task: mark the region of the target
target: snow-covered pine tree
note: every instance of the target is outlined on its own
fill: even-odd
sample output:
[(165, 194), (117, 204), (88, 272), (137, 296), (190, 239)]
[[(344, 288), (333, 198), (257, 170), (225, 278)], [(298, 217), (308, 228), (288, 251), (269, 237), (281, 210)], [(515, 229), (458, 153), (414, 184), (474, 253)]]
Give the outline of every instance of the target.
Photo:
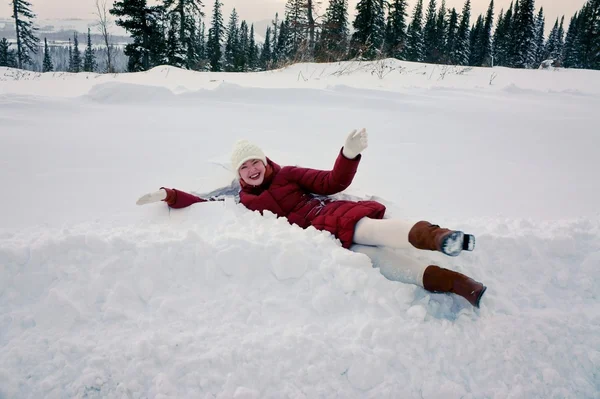
[[(348, 50), (349, 29), (348, 24), (348, 0), (331, 0), (326, 10), (319, 38), (316, 47), (315, 56), (319, 61), (330, 62), (340, 60), (344, 58)], [(405, 1), (403, 0), (395, 0), (398, 1)]]
[(16, 58), (16, 52), (10, 48), (11, 43), (5, 38), (0, 39), (0, 67), (6, 67), (17, 68), (18, 66)]
[(417, 62), (423, 61), (424, 53), (423, 30), (423, 0), (418, 0), (413, 11), (413, 15), (412, 20), (407, 30), (407, 40), (405, 50), (405, 60)]
[(17, 45), (16, 53), (17, 61), (17, 67), (22, 70), (26, 65), (31, 65), (32, 60), (29, 52), (36, 54), (39, 44), (39, 39), (35, 35), (36, 29), (32, 23), (36, 16), (31, 10), (31, 3), (25, 0), (12, 0), (12, 17), (15, 21), (15, 29)]
[(76, 32), (74, 32), (73, 43), (72, 61), (71, 72), (76, 73), (80, 72), (82, 69), (82, 62), (81, 53), (79, 49), (79, 47), (78, 36)]
[(481, 52), (479, 56), (481, 62), (481, 66), (493, 66), (492, 55), (492, 33), (494, 22), (494, 0), (491, 0), (486, 14), (485, 21), (483, 28), (480, 35), (480, 50)]
[(380, 0), (360, 0), (356, 6), (357, 14), (353, 24), (354, 30), (350, 44), (350, 57), (353, 58), (357, 57), (371, 60), (376, 58), (382, 54), (383, 47), (385, 36), (385, 26), (384, 9)]
[(254, 24), (252, 24), (250, 28), (250, 34), (247, 53), (248, 71), (256, 71), (258, 67), (258, 49), (256, 44), (255, 37)]
[(544, 59), (545, 35), (545, 19), (543, 7), (541, 7), (536, 18), (535, 25), (536, 33), (535, 42), (534, 47), (535, 45), (536, 58), (534, 66), (539, 66)]
[(69, 72), (73, 72), (73, 55), (71, 39), (69, 37), (68, 50), (68, 66), (67, 71)]
[(170, 19), (166, 9), (162, 5), (152, 8), (153, 12), (149, 16), (149, 24), (151, 27), (149, 38), (150, 68), (155, 66), (167, 64), (167, 41), (170, 23)]
[(167, 64), (175, 67), (182, 68), (187, 65), (187, 61), (184, 47), (185, 43), (180, 40), (179, 35), (181, 33), (180, 24), (181, 23), (179, 14), (175, 13), (170, 13), (170, 21), (167, 38), (166, 60)]
[(564, 45), (565, 36), (564, 25), (564, 16), (562, 16), (558, 30), (557, 37), (557, 60), (559, 65), (562, 64), (562, 57)]
[(247, 72), (248, 68), (248, 61), (249, 39), (249, 34), (247, 22), (243, 20), (240, 25), (239, 32), (239, 39), (237, 51), (235, 57), (235, 70), (241, 72)]
[(279, 38), (279, 29), (281, 21), (279, 20), (278, 13), (277, 14), (276, 12), (275, 19), (271, 21), (272, 27), (272, 32), (271, 30), (272, 36), (271, 40), (272, 46), (272, 53), (274, 53), (274, 50), (278, 42)]
[(438, 42), (437, 19), (437, 7), (436, 0), (430, 0), (426, 16), (425, 25), (423, 31), (423, 58), (426, 63), (435, 63), (439, 62), (440, 56), (440, 50), (441, 48)]
[(469, 44), (470, 31), (471, 0), (466, 0), (462, 13), (460, 25), (458, 27), (455, 44), (452, 53), (452, 58), (455, 64), (460, 65), (468, 65), (470, 53), (470, 42)]
[(553, 27), (549, 35), (548, 40), (545, 47), (544, 56), (544, 60), (551, 59), (556, 60), (558, 55), (559, 48), (558, 41), (558, 36), (559, 22), (557, 18)]
[(437, 17), (436, 28), (438, 39), (437, 39), (439, 47), (439, 54), (440, 54), (438, 62), (443, 64), (447, 62), (447, 50), (446, 52), (448, 29), (448, 12), (445, 0), (443, 0)]
[(305, 0), (287, 0), (285, 8), (285, 17), (288, 27), (288, 32), (291, 48), (289, 56), (292, 58), (305, 59), (307, 54), (308, 15)]
[(288, 21), (285, 20), (280, 23), (278, 30), (278, 42), (274, 45), (273, 56), (273, 63), (276, 67), (280, 67), (285, 65), (291, 61), (293, 53), (293, 48), (291, 40), (289, 25)]
[(265, 40), (263, 44), (260, 56), (259, 63), (259, 67), (264, 70), (269, 70), (272, 60), (272, 55), (271, 32), (271, 28), (269, 25), (266, 30), (265, 36)]
[(184, 58), (184, 66), (189, 69), (193, 69), (194, 65), (197, 65), (199, 58), (197, 52), (198, 47), (196, 43), (197, 29), (198, 31), (197, 23), (205, 16), (202, 10), (203, 6), (202, 0), (164, 0), (164, 6), (170, 15), (177, 14), (178, 31), (175, 37), (179, 42), (178, 47), (182, 49), (182, 54), (185, 54)]
[[(44, 38), (44, 56), (42, 68), (42, 72), (52, 72), (54, 69), (53, 65), (48, 46), (47, 40), (48, 39)], [(1, 66), (1, 62), (0, 60), (0, 64)]]
[(458, 14), (455, 8), (451, 9), (449, 19), (447, 33), (447, 40), (446, 45), (444, 49), (443, 55), (443, 59), (445, 64), (456, 64), (456, 63), (453, 57), (453, 50), (456, 46), (457, 37), (458, 29)]
[(201, 70), (205, 67), (207, 55), (206, 57), (206, 33), (205, 22), (201, 21), (197, 37), (196, 48), (197, 64), (193, 69), (197, 70)]
[(519, 68), (531, 68), (535, 65), (536, 53), (534, 44), (535, 42), (535, 25), (534, 0), (522, 0), (516, 3), (520, 6), (515, 6), (516, 10), (514, 17), (513, 30), (513, 44), (514, 48), (513, 55), (513, 66)]
[(222, 56), (222, 52), (221, 48), (225, 32), (225, 28), (223, 22), (222, 12), (221, 10), (222, 4), (220, 0), (216, 0), (213, 8), (212, 25), (209, 30), (207, 46), (207, 57), (210, 62), (210, 70), (214, 72), (219, 72), (223, 70)]
[(600, 0), (590, 0), (590, 6), (593, 11), (591, 14), (590, 28), (591, 30), (590, 36), (591, 40), (591, 52), (590, 61), (588, 67), (594, 69), (600, 69)]
[(567, 68), (574, 68), (578, 67), (579, 63), (579, 53), (577, 45), (576, 47), (576, 42), (579, 36), (578, 30), (579, 26), (579, 13), (576, 13), (571, 19), (565, 41), (565, 45), (563, 51), (563, 66)]
[(579, 20), (578, 37), (575, 44), (579, 53), (579, 68), (590, 69), (597, 65), (600, 51), (598, 44), (598, 36), (600, 36), (600, 32), (598, 29), (598, 19), (600, 15), (600, 1), (594, 0), (595, 1), (590, 1), (584, 5), (580, 13)]
[(187, 33), (189, 36), (185, 42), (183, 49), (185, 53), (185, 68), (192, 70), (198, 70), (199, 64), (200, 59), (198, 55), (198, 40), (199, 30), (198, 23), (195, 17), (189, 17), (187, 22), (190, 26)]
[(95, 58), (95, 53), (92, 47), (91, 37), (91, 33), (90, 28), (88, 28), (87, 41), (87, 46), (84, 55), (83, 70), (86, 72), (94, 72), (97, 66)]
[(236, 70), (236, 58), (239, 51), (239, 18), (237, 12), (235, 8), (232, 9), (227, 27), (227, 35), (225, 47), (225, 54), (224, 71), (231, 72)]
[(113, 15), (117, 17), (115, 24), (126, 30), (134, 41), (125, 46), (125, 53), (128, 57), (128, 71), (134, 72), (147, 70), (164, 60), (165, 43), (164, 28), (164, 16), (165, 10), (163, 6), (148, 6), (147, 0), (121, 0), (115, 2), (109, 12)]
[(504, 15), (501, 11), (496, 31), (494, 35), (494, 53), (495, 65), (502, 66), (511, 66), (512, 42), (512, 26), (513, 6), (512, 2), (509, 8)]
[(480, 14), (474, 26), (473, 25), (469, 35), (469, 61), (468, 65), (475, 66), (481, 66), (482, 62), (481, 56), (482, 52), (481, 47), (481, 37), (484, 25), (483, 18)]

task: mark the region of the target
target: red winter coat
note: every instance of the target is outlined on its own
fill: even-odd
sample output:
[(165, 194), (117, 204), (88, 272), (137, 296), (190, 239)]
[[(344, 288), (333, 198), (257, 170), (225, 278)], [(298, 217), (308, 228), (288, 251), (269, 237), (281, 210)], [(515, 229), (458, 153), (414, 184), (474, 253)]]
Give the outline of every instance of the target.
[[(326, 171), (290, 166), (281, 167), (269, 159), (265, 179), (260, 186), (255, 187), (242, 184), (239, 201), (250, 210), (262, 212), (268, 210), (280, 217), (286, 217), (290, 223), (305, 228), (312, 226), (319, 230), (328, 231), (341, 241), (343, 247), (349, 248), (353, 241), (355, 224), (363, 217), (378, 219), (384, 218), (385, 206), (375, 201), (345, 201), (319, 197), (338, 193), (349, 187), (357, 170), (361, 155), (352, 160), (346, 158), (340, 151), (332, 171)], [(204, 199), (173, 189), (168, 191), (167, 203), (174, 208), (182, 208), (198, 202), (204, 202)]]

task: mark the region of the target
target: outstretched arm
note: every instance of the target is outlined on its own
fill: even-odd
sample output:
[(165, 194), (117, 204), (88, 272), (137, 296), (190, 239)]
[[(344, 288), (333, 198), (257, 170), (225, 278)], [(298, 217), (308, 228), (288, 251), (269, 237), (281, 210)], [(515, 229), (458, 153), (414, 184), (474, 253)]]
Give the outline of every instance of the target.
[(194, 195), (175, 189), (171, 189), (162, 187), (159, 191), (146, 194), (139, 198), (136, 204), (141, 205), (162, 201), (166, 202), (171, 208), (179, 209), (187, 207), (195, 203), (206, 202), (206, 200)]
[(351, 132), (347, 138), (344, 146), (341, 150), (331, 171), (327, 171), (296, 167), (286, 168), (291, 180), (297, 182), (301, 187), (310, 192), (320, 195), (330, 195), (338, 193), (349, 187), (356, 173), (361, 157), (360, 153), (368, 146), (366, 129), (358, 131), (355, 130)]

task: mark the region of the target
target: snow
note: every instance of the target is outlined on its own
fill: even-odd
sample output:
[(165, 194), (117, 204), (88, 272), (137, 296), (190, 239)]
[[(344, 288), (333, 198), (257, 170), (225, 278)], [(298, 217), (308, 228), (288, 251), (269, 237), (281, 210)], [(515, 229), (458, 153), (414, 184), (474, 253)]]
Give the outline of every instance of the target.
[[(4, 189), (0, 205), (0, 398), (127, 397), (269, 398), (363, 397), (476, 398), (597, 398), (600, 391), (600, 314), (598, 280), (600, 276), (600, 188), (597, 182), (599, 140), (594, 120), (600, 97), (600, 73), (592, 71), (440, 68), (430, 65), (387, 61), (378, 63), (302, 64), (277, 71), (251, 74), (196, 73), (163, 66), (144, 73), (108, 75), (55, 73), (43, 74), (0, 68), (0, 181)], [(391, 217), (423, 219), (477, 235), (476, 250), (454, 258), (413, 249), (402, 254), (465, 273), (489, 287), (478, 310), (457, 296), (429, 293), (418, 286), (387, 280), (366, 255), (346, 250), (330, 234), (312, 229), (303, 230), (271, 215), (251, 212), (231, 199), (170, 211), (163, 203), (136, 207), (136, 198), (163, 185), (203, 194), (230, 184), (233, 177), (228, 167), (229, 151), (238, 137), (256, 141), (275, 162), (330, 169), (348, 131), (365, 126), (370, 140), (354, 183), (345, 195), (384, 201)]]

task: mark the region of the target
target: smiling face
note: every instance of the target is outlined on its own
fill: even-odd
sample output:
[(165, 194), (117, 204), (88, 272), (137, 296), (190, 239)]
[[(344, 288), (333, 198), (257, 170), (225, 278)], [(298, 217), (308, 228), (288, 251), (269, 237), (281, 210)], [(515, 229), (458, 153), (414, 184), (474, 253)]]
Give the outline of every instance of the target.
[(240, 176), (244, 182), (250, 185), (254, 186), (258, 186), (263, 183), (265, 176), (266, 169), (265, 165), (261, 160), (257, 159), (252, 159), (245, 162), (240, 166), (239, 171)]

